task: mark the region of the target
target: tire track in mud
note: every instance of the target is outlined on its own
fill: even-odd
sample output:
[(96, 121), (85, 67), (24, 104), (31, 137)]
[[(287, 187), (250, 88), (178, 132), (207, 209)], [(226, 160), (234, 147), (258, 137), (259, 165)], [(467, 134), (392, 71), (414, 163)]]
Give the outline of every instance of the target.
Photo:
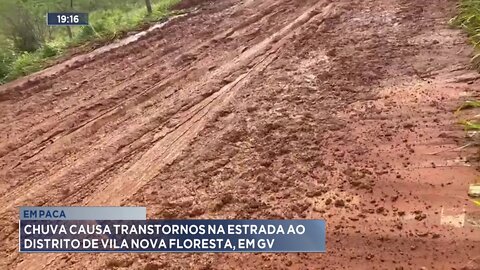
[[(75, 136), (73, 133), (83, 132), (86, 137), (90, 133), (89, 129), (93, 126), (102, 126), (113, 119), (125, 114), (124, 112), (136, 107), (155, 96), (161, 94), (163, 90), (181, 80), (189, 70), (190, 66), (196, 64), (192, 61), (191, 65), (186, 66), (180, 70), (173, 74), (167, 75), (157, 83), (124, 101), (121, 100), (121, 96), (117, 97), (111, 97), (112, 101), (120, 99), (121, 103), (101, 101), (97, 104), (91, 105), (85, 110), (90, 111), (100, 105), (100, 108), (105, 107), (103, 104), (110, 104), (115, 105), (111, 108), (107, 108), (106, 110), (95, 113), (95, 117), (87, 119), (83, 122), (76, 124), (74, 128), (69, 128), (72, 124), (71, 120), (64, 124), (64, 127), (53, 131), (46, 139), (45, 137), (37, 139), (40, 143), (35, 143), (33, 147), (37, 148), (37, 150), (27, 149), (20, 153), (20, 157), (25, 156), (25, 153), (34, 152), (26, 156), (26, 160), (19, 160), (10, 170), (20, 165), (21, 162), (26, 162), (30, 159), (48, 147), (53, 148), (55, 143), (62, 144), (69, 141), (69, 137)], [(240, 25), (225, 31), (202, 43), (194, 47), (182, 55), (200, 55), (199, 51), (213, 43), (226, 38), (233, 33), (246, 27), (262, 18), (262, 16), (255, 15), (250, 19)], [(275, 4), (266, 10), (268, 11), (259, 15), (267, 15), (277, 7)], [(24, 192), (24, 188), (20, 186), (19, 191), (20, 193)], [(18, 193), (12, 192), (11, 196), (15, 197)], [(182, 59), (180, 55), (177, 59)], [(79, 114), (77, 111), (74, 116)]]
[[(232, 70), (241, 70), (243, 66), (256, 62), (255, 66), (204, 100), (187, 112), (185, 117), (179, 116), (183, 121), (173, 131), (159, 132), (164, 135), (160, 141), (155, 143), (125, 174), (120, 175), (109, 183), (106, 189), (100, 191), (92, 196), (89, 205), (119, 205), (123, 199), (129, 197), (159, 173), (163, 166), (170, 163), (187, 147), (190, 142), (203, 128), (208, 118), (222, 109), (224, 105), (228, 103), (235, 93), (236, 89), (243, 87), (250, 78), (261, 72), (276, 58), (275, 54), (292, 35), (296, 29), (308, 23), (308, 21), (316, 16), (324, 18), (334, 15), (334, 4), (323, 7), (323, 11), (318, 9), (325, 4), (320, 2), (302, 14), (294, 21), (267, 39), (244, 52), (231, 64), (227, 64), (220, 69), (232, 74)], [(122, 193), (122, 197), (117, 196)], [(257, 60), (258, 56), (262, 59)]]
[[(151, 82), (146, 79), (154, 74), (156, 68), (151, 65), (150, 58), (144, 57), (137, 57), (143, 60), (144, 66), (133, 63), (133, 67), (132, 70), (136, 70), (134, 74), (138, 73), (138, 70), (147, 66), (154, 72), (140, 73), (140, 78), (131, 78), (127, 81), (123, 78), (123, 82), (119, 85), (114, 87), (110, 92), (118, 95), (111, 96), (106, 99), (101, 100), (96, 104), (92, 104), (91, 99), (84, 103), (84, 107), (79, 107), (69, 108), (70, 113), (66, 115), (62, 115), (63, 119), (54, 119), (44, 118), (42, 122), (49, 122), (49, 120), (54, 120), (58, 122), (62, 122), (68, 120), (68, 117), (78, 115), (78, 109), (84, 110), (87, 113), (93, 110), (97, 107), (107, 107), (106, 110), (101, 110), (96, 113), (101, 115), (109, 112), (122, 105), (115, 102), (115, 100), (120, 100), (129, 96), (120, 92), (120, 95), (116, 94), (120, 91), (125, 91), (132, 90), (131, 85), (138, 89), (138, 84), (151, 84)], [(172, 60), (176, 63), (182, 63), (182, 55), (196, 55), (201, 58), (200, 49), (204, 49), (208, 43), (212, 43), (212, 40), (221, 40), (222, 38), (226, 38), (229, 31), (228, 30), (223, 34), (221, 34), (198, 45), (194, 43), (183, 52), (181, 56), (176, 56), (172, 55)], [(27, 142), (15, 147), (10, 145), (4, 146), (3, 145), (4, 151), (0, 151), (0, 157), (31, 142), (27, 140)], [(161, 54), (165, 51), (160, 49), (160, 55), (156, 54), (150, 55), (150, 57), (162, 57), (163, 63), (162, 69), (165, 69), (164, 65), (168, 60), (163, 59), (173, 53), (167, 51), (167, 54)], [(98, 79), (105, 78), (104, 72), (97, 73), (88, 79), (92, 82), (98, 81)], [(171, 76), (175, 76), (184, 71), (190, 66), (186, 66), (185, 68), (173, 74), (164, 74), (160, 81), (162, 81)], [(253, 23), (261, 17), (255, 16), (253, 20), (249, 20), (244, 27), (248, 26), (248, 23)], [(83, 85), (84, 80), (79, 86), (90, 87), (94, 86), (87, 83)], [(145, 92), (156, 88), (152, 87), (142, 92), (139, 95), (145, 94)], [(48, 128), (40, 126), (36, 131)], [(58, 131), (54, 131), (52, 136), (56, 136)], [(145, 41), (139, 41), (139, 43), (144, 44), (147, 42)], [(33, 132), (30, 130), (26, 130), (27, 134)], [(157, 46), (156, 44), (153, 44), (148, 47)], [(85, 124), (86, 123), (80, 123), (80, 127)], [(113, 105), (113, 107), (108, 108), (108, 105)], [(97, 84), (96, 87), (103, 87)], [(146, 45), (140, 45), (140, 47), (144, 47)], [(20, 137), (25, 137), (25, 133)], [(107, 85), (112, 82), (106, 82)], [(119, 72), (123, 72), (121, 68)], [(81, 82), (84, 77), (81, 77)], [(148, 49), (146, 54), (148, 56)]]
[[(72, 117), (77, 117), (69, 120), (67, 119), (68, 115), (64, 116), (64, 119), (59, 121), (66, 121), (61, 128), (55, 127), (50, 135), (45, 135), (38, 139), (36, 141), (33, 145), (33, 149), (28, 148), (18, 155), (21, 157), (28, 152), (32, 152), (35, 154), (30, 154), (25, 157), (30, 158), (44, 149), (47, 143), (49, 145), (71, 133), (86, 126), (90, 123), (97, 120), (103, 116), (108, 118), (113, 114), (117, 113), (115, 110), (120, 107), (126, 102), (116, 103), (115, 100), (121, 100), (123, 96), (118, 96), (116, 97), (108, 97), (113, 102), (108, 102), (108, 100), (101, 100), (100, 103), (90, 105), (84, 109), (85, 113), (74, 112), (77, 108), (70, 109)], [(188, 70), (189, 66), (187, 65), (186, 67), (174, 74), (169, 74), (163, 77), (165, 78), (169, 76), (176, 79), (169, 79), (167, 84), (164, 80), (162, 80), (154, 86), (149, 88), (130, 98), (127, 100), (138, 98), (142, 100), (132, 105), (135, 106), (157, 94), (158, 88), (167, 86), (171, 82), (182, 79)], [(183, 54), (186, 55), (197, 55), (201, 56), (198, 51), (207, 47), (212, 43), (228, 38), (229, 34), (233, 33), (232, 29), (236, 31), (246, 27), (250, 24), (254, 23), (262, 17), (256, 15), (251, 19), (246, 21), (240, 26), (227, 30), (211, 39), (199, 45), (197, 45), (189, 52)], [(77, 121), (78, 115), (84, 118), (82, 114), (90, 114), (95, 111), (97, 111), (95, 118), (88, 118), (84, 120)], [(13, 154), (9, 146), (3, 148), (5, 149), (3, 156), (8, 152)], [(36, 134), (38, 130), (46, 129), (46, 127), (40, 127), (34, 132), (28, 131), (32, 134)], [(268, 8), (269, 12), (276, 8), (276, 4)], [(110, 109), (108, 104), (115, 105)], [(119, 90), (125, 87), (122, 86), (118, 86)], [(13, 166), (15, 167), (19, 165), (21, 161)], [(268, 17), (272, 15), (267, 12)], [(73, 124), (75, 128), (70, 128)], [(176, 58), (182, 58), (182, 56)], [(115, 89), (113, 92), (117, 92)], [(78, 124), (75, 122), (81, 122)], [(34, 148), (40, 148), (37, 150)], [(104, 110), (106, 106), (106, 111)]]
[[(439, 207), (449, 203), (458, 209), (463, 203), (461, 193), (464, 184), (473, 173), (469, 167), (428, 168), (425, 164), (453, 159), (454, 155), (428, 156), (423, 152), (455, 143), (434, 134), (443, 128), (429, 123), (451, 123), (451, 116), (446, 108), (458, 99), (458, 91), (467, 91), (467, 84), (445, 84), (441, 76), (454, 77), (445, 67), (469, 59), (463, 54), (455, 61), (459, 47), (456, 35), (444, 30), (439, 22), (453, 5), (447, 0), (425, 3), (410, 0), (393, 2), (385, 0), (337, 1), (254, 0), (235, 2), (225, 10), (217, 9), (201, 16), (195, 22), (212, 20), (208, 34), (202, 35), (201, 42), (190, 44), (195, 36), (174, 43), (181, 55), (164, 54), (159, 64), (154, 56), (143, 59), (146, 68), (166, 68), (169, 73), (154, 79), (140, 82), (139, 92), (153, 89), (142, 96), (118, 96), (111, 106), (123, 105), (71, 133), (59, 137), (42, 151), (15, 168), (9, 176), (18, 184), (5, 192), (0, 233), (4, 268), (31, 269), (46, 268), (103, 269), (111, 265), (126, 265), (131, 268), (145, 269), (153, 265), (159, 268), (240, 268), (277, 267), (345, 269), (355, 266), (360, 269), (461, 266), (464, 260), (473, 261), (476, 250), (469, 240), (478, 241), (473, 227), (443, 227), (441, 220), (457, 213)], [(16, 254), (17, 235), (15, 206), (21, 203), (39, 205), (148, 205), (148, 218), (323, 218), (329, 221), (327, 254), (194, 254), (40, 255)], [(171, 26), (176, 36), (190, 22), (186, 19)], [(118, 54), (143, 57), (133, 45)], [(436, 70), (434, 78), (417, 78), (426, 70)], [(449, 136), (459, 136), (457, 131), (448, 129)], [(147, 40), (162, 45), (154, 35)], [(117, 60), (114, 53), (104, 64)], [(148, 70), (141, 70), (137, 75), (150, 74)], [(6, 159), (5, 164), (10, 168), (14, 162)], [(99, 116), (97, 110), (86, 121)], [(42, 165), (52, 172), (40, 172)], [(205, 30), (197, 24), (191, 29)], [(22, 197), (22, 189), (31, 193)], [(164, 79), (174, 73), (174, 80)], [(116, 85), (109, 80), (102, 85)], [(439, 146), (431, 144), (433, 137)], [(171, 67), (164, 64), (172, 59)]]
[[(272, 50), (272, 44), (283, 44), (285, 36), (291, 36), (290, 32), (301, 26), (311, 18), (320, 12), (314, 7), (305, 12), (296, 20), (282, 29), (282, 31), (271, 36), (260, 43), (244, 51), (241, 56), (236, 58), (233, 62), (235, 64), (227, 64), (217, 68), (218, 72), (214, 71), (211, 76), (212, 78), (217, 77), (216, 80), (224, 78), (240, 72), (248, 66), (250, 70), (246, 73), (238, 76), (234, 82), (230, 83), (223, 87), (217, 92), (209, 93), (209, 97), (187, 111), (186, 115), (193, 113), (190, 119), (184, 124), (174, 129), (172, 133), (165, 132), (166, 138), (161, 139), (155, 147), (146, 152), (142, 157), (141, 162), (137, 162), (130, 168), (135, 168), (135, 164), (140, 164), (148, 160), (148, 153), (151, 157), (159, 159), (155, 157), (157, 149), (168, 148), (169, 142), (177, 143), (185, 147), (188, 143), (202, 127), (206, 120), (204, 116), (208, 113), (210, 115), (222, 107), (217, 105), (225, 103), (228, 98), (224, 97), (225, 93), (245, 82), (245, 79), (260, 71), (268, 65), (275, 57), (274, 53), (282, 46), (277, 45), (272, 52), (265, 54), (266, 50)], [(20, 195), (25, 192), (25, 188), (19, 188), (17, 192), (9, 192), (9, 198), (5, 198), (10, 202), (13, 198), (14, 203), (9, 206), (13, 206), (26, 201), (26, 197), (33, 197), (40, 190), (46, 190), (53, 185), (56, 186), (55, 182), (49, 181), (41, 184), (36, 183), (35, 189), (22, 196)], [(89, 122), (70, 131), (57, 140), (62, 140), (65, 136), (92, 125), (103, 118), (114, 117), (119, 111), (105, 114), (89, 120)], [(243, 23), (241, 27), (234, 27), (235, 31), (228, 30), (213, 39), (215, 40), (222, 39), (248, 26)], [(134, 100), (130, 106), (123, 106), (123, 110), (133, 108), (139, 104), (152, 98), (152, 96), (147, 96), (138, 101), (137, 97), (131, 98)], [(163, 81), (159, 84), (149, 89), (164, 87), (168, 82)], [(138, 188), (150, 179), (146, 179), (142, 182), (132, 178), (133, 183), (139, 182)], [(170, 161), (174, 159), (174, 155), (166, 154)], [(125, 183), (120, 176), (116, 181), (120, 183)], [(133, 193), (136, 190), (129, 187), (128, 190)], [(191, 129), (190, 124), (195, 125), (195, 129)], [(161, 130), (155, 133), (161, 134), (165, 131)], [(174, 137), (180, 134), (180, 136), (172, 140), (170, 137)], [(256, 16), (254, 22), (262, 17)], [(92, 177), (91, 181), (99, 181)], [(69, 198), (62, 198), (63, 202)], [(39, 204), (48, 203), (47, 200)], [(203, 87), (209, 86), (207, 82)], [(90, 181), (84, 184), (86, 185), (90, 184)], [(189, 136), (184, 136), (184, 132)], [(107, 183), (107, 187), (112, 185)], [(109, 199), (109, 204), (113, 201)], [(4, 210), (8, 211), (8, 206)], [(78, 190), (76, 193), (83, 192)], [(130, 170), (134, 173), (135, 170)], [(84, 189), (87, 191), (91, 189)]]
[[(212, 77), (227, 77), (231, 74), (243, 69), (247, 65), (255, 61), (253, 60), (259, 56), (263, 56), (268, 47), (276, 43), (282, 43), (281, 40), (291, 31), (305, 23), (314, 16), (318, 14), (317, 5), (303, 14), (296, 20), (284, 28), (279, 32), (268, 38), (261, 43), (247, 50), (239, 57), (232, 61), (235, 64), (228, 64), (218, 69), (221, 70), (220, 74), (213, 74)], [(133, 97), (129, 103), (128, 100), (124, 102), (123, 110), (127, 110), (134, 107), (138, 106), (140, 102), (145, 101), (151, 98), (149, 92), (155, 89), (164, 88), (173, 81), (178, 81), (183, 74), (179, 75), (162, 82), (148, 89), (143, 92), (145, 96), (139, 95), (141, 98)], [(73, 130), (69, 130), (68, 133), (72, 133), (81, 128), (93, 125), (104, 118), (110, 118), (123, 113), (120, 113), (113, 108), (111, 111), (92, 119), (87, 123), (78, 127)], [(18, 198), (13, 201), (11, 205), (15, 205), (25, 199), (20, 194), (25, 193), (24, 187), (15, 192), (9, 192), (9, 198)], [(52, 184), (49, 181), (35, 187), (35, 192)], [(218, 35), (221, 37), (225, 36), (225, 33), (234, 33), (230, 30)], [(325, 9), (329, 12), (333, 9), (330, 5)], [(230, 87), (227, 85), (226, 87), (222, 88), (221, 93)], [(157, 150), (152, 151), (154, 156)], [(165, 133), (164, 131), (160, 131), (159, 134)], [(137, 163), (142, 163), (142, 161), (137, 161)], [(146, 164), (151, 164), (151, 162), (146, 162)], [(195, 106), (193, 110), (197, 110)], [(135, 172), (135, 168), (131, 171)], [(7, 201), (11, 201), (11, 199), (7, 199)]]
[[(95, 65), (109, 64), (118, 69), (116, 73), (124, 72), (119, 65), (123, 64), (114, 62), (115, 58), (130, 56), (129, 58), (135, 62), (129, 63), (134, 67), (128, 71), (137, 74), (142, 68), (152, 68), (151, 57), (157, 57), (166, 62), (163, 58), (176, 53), (179, 47), (169, 45), (164, 40), (171, 37), (161, 28), (154, 31), (156, 31), (137, 41), (137, 46), (122, 46), (113, 50), (108, 51), (102, 54), (102, 57), (88, 57), (88, 61), (83, 62), (81, 61), (63, 68), (65, 72), (80, 73), (76, 68), (83, 65), (85, 69), (96, 71), (90, 76), (88, 81), (96, 81), (101, 80), (112, 74), (110, 69), (101, 70), (99, 73)], [(190, 51), (199, 49), (199, 47), (204, 49), (207, 44), (213, 40), (218, 41), (222, 38), (228, 37), (228, 33), (247, 27), (261, 19), (272, 16), (276, 13), (275, 8), (278, 8), (278, 2), (262, 10), (262, 13), (255, 14), (237, 26), (228, 30), (212, 39), (208, 39), (200, 45), (197, 45), (198, 41), (203, 41), (197, 36), (190, 43), (183, 48), (181, 55), (189, 54)], [(22, 91), (17, 91), (11, 94), (19, 95), (26, 94), (30, 97), (39, 92), (27, 88), (38, 81), (39, 86), (34, 86), (33, 89), (40, 88), (44, 90), (51, 88), (41, 84), (52, 76), (38, 76), (32, 75), (33, 79), (29, 80), (25, 85), (15, 90), (21, 90), (24, 88), (34, 93), (29, 94)], [(72, 82), (68, 83), (78, 83), (83, 81), (86, 76), (77, 77), (73, 74)], [(2, 85), (0, 91), (8, 96), (7, 90), (11, 90), (12, 86), (6, 85)], [(18, 101), (25, 102), (26, 97), (22, 95), (22, 99), (18, 98), (14, 100)], [(202, 30), (206, 32), (198, 35), (203, 36), (208, 35), (208, 31)], [(68, 74), (57, 74), (59, 78)], [(226, 5), (224, 3), (229, 1), (221, 1), (220, 5)], [(49, 82), (45, 84), (50, 86), (55, 83)], [(129, 83), (137, 81), (130, 78)], [(263, 9), (263, 3), (257, 7)], [(182, 15), (174, 20), (177, 20), (186, 15)], [(161, 45), (166, 46), (166, 48), (158, 47)], [(237, 5), (230, 8), (237, 9)], [(191, 15), (194, 19), (196, 14)], [(196, 24), (202, 22), (192, 22)], [(216, 18), (217, 22), (221, 20)], [(235, 13), (234, 9), (231, 13)], [(3, 99), (9, 100), (7, 97)], [(269, 0), (264, 3), (269, 3)]]
[[(440, 78), (435, 78), (437, 84), (430, 86), (406, 68), (411, 62), (418, 63), (417, 55), (434, 62), (439, 75), (456, 76), (443, 69), (443, 58), (431, 58), (435, 54), (453, 56), (459, 49), (451, 46), (451, 38), (431, 50), (429, 42), (435, 34), (452, 35), (421, 23), (418, 27), (427, 27), (424, 31), (411, 31), (418, 22), (410, 18), (422, 18), (427, 11), (436, 10), (435, 4), (425, 8), (413, 1), (403, 1), (393, 4), (387, 1), (363, 1), (364, 7), (352, 6), (343, 18), (327, 22), (328, 29), (317, 30), (314, 23), (296, 36), (293, 44), (262, 73), (262, 80), (254, 80), (240, 91), (238, 99), (189, 148), (189, 153), (185, 153), (140, 190), (126, 203), (130, 205), (148, 205), (153, 218), (325, 218), (331, 223), (328, 235), (329, 249), (328, 254), (248, 255), (163, 255), (108, 257), (96, 266), (133, 260), (138, 268), (157, 261), (166, 267), (187, 267), (193, 263), (201, 268), (230, 266), (253, 269), (260, 265), (273, 268), (287, 266), (303, 269), (349, 269), (353, 265), (359, 269), (460, 267), (473, 263), (477, 251), (472, 241), (479, 240), (472, 228), (452, 229), (441, 224), (437, 213), (439, 204), (462, 204), (462, 187), (473, 175), (472, 168), (459, 169), (455, 167), (429, 169), (419, 177), (417, 168), (411, 165), (404, 169), (400, 163), (406, 156), (412, 165), (423, 159), (438, 163), (422, 151), (422, 143), (429, 142), (442, 127), (424, 123), (450, 123), (452, 116), (442, 105), (434, 105), (439, 101), (455, 106), (450, 98), (459, 96)], [(387, 42), (380, 35), (386, 32), (390, 34)], [(453, 187), (442, 189), (453, 178)], [(352, 34), (343, 40), (341, 34)], [(387, 22), (392, 22), (388, 27), (381, 27)], [(458, 89), (465, 89), (465, 85), (457, 85)], [(400, 32), (392, 25), (400, 25)], [(439, 139), (442, 146), (447, 142)], [(431, 192), (439, 193), (436, 198)], [(462, 135), (457, 129), (456, 136)]]

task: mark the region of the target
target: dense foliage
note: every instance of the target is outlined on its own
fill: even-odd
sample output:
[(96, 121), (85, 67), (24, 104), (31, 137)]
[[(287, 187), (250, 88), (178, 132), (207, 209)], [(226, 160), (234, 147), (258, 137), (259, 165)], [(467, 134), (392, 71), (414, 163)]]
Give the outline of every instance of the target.
[(480, 70), (480, 1), (476, 0), (461, 0), (459, 6), (459, 15), (458, 15), (452, 19), (451, 23), (456, 26), (463, 28), (468, 34), (472, 43), (476, 50), (476, 54), (473, 58), (472, 61), (476, 68)]
[[(41, 69), (47, 59), (58, 55), (69, 47), (79, 45), (92, 40), (103, 39), (113, 39), (120, 33), (130, 30), (149, 20), (153, 21), (168, 15), (169, 9), (180, 0), (152, 0), (153, 8), (153, 13), (148, 15), (144, 0), (10, 0), (0, 0), (0, 83), (8, 81)], [(89, 12), (90, 26), (74, 27), (61, 26), (47, 27), (45, 16), (46, 12), (69, 12), (67, 11)]]

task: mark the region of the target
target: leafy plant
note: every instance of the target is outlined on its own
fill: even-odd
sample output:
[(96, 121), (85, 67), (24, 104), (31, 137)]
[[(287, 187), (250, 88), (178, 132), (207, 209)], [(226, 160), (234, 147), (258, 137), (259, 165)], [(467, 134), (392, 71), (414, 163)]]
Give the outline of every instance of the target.
[(11, 49), (7, 47), (0, 47), (0, 83), (4, 82), (7, 78), (7, 77), (10, 72), (12, 63), (15, 59), (16, 56), (14, 51)]
[(475, 56), (471, 60), (475, 68), (480, 69), (480, 1), (476, 0), (461, 0), (461, 1), (458, 7), (459, 11), (458, 15), (450, 20), (450, 23), (455, 26), (459, 27), (465, 30), (469, 36), (470, 40), (474, 47), (477, 52)]
[(13, 79), (41, 70), (42, 66), (41, 62), (42, 58), (40, 53), (35, 53), (23, 52), (12, 64), (11, 69), (8, 75), (7, 74), (7, 79)]
[(472, 101), (467, 101), (465, 102), (457, 109), (456, 113), (458, 113), (463, 110), (467, 109), (476, 108), (480, 108), (480, 101), (476, 100)]

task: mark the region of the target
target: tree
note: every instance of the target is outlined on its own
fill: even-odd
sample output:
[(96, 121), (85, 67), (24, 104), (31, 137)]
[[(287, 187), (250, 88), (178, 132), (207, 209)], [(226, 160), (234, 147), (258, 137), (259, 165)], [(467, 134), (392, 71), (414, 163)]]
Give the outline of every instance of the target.
[(145, 0), (147, 10), (148, 14), (151, 14), (152, 13), (152, 9), (151, 0)]
[(0, 25), (2, 25), (1, 30), (3, 35), (12, 41), (16, 49), (20, 51), (25, 51), (32, 52), (38, 49), (44, 41), (45, 27), (45, 22), (41, 23), (38, 17), (30, 11), (24, 3), (19, 1), (17, 2), (7, 1), (1, 4), (0, 15), (1, 20)]

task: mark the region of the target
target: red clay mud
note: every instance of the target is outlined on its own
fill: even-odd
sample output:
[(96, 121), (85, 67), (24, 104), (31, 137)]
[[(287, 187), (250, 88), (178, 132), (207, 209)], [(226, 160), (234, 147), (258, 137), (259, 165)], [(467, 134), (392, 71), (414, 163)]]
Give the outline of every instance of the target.
[[(461, 101), (476, 95), (478, 75), (468, 69), (469, 49), (461, 32), (447, 28), (447, 20), (454, 15), (456, 1), (376, 0), (303, 1), (297, 0), (226, 0), (204, 3), (198, 12), (174, 20), (138, 41), (64, 68), (54, 74), (31, 76), (22, 82), (0, 87), (0, 232), (2, 254), (0, 269), (285, 269), (480, 269), (480, 246), (479, 209), (467, 199), (468, 186), (477, 175), (474, 165), (465, 161), (472, 151), (454, 151), (466, 141), (453, 113)], [(18, 254), (18, 207), (25, 205), (147, 205), (148, 218), (327, 219), (327, 253), (319, 254)]]

